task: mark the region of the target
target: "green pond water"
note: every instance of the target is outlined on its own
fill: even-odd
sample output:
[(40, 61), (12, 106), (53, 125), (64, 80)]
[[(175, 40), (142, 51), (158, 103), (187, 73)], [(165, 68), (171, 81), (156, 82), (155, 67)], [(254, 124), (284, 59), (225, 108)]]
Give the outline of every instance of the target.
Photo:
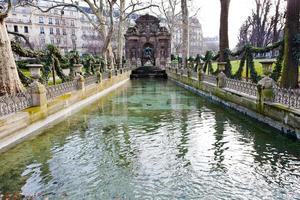
[(99, 100), (95, 103), (45, 131), (40, 135), (22, 143), (0, 155), (0, 193), (5, 194), (19, 193), (34, 199), (99, 199), (109, 200), (138, 199), (296, 199), (300, 199), (300, 143), (281, 135), (275, 130), (232, 110), (224, 108), (175, 85), (171, 81), (150, 80), (146, 79), (128, 82), (116, 91)]

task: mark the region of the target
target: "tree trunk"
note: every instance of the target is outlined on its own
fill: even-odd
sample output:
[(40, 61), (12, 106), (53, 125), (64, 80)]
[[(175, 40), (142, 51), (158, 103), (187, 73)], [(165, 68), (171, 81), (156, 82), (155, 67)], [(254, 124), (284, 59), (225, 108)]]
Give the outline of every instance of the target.
[(189, 25), (188, 12), (187, 1), (185, 0), (181, 0), (182, 19), (182, 59), (184, 67), (187, 67), (187, 60), (189, 56)]
[(228, 30), (228, 20), (229, 8), (230, 0), (220, 0), (221, 4), (220, 24), (219, 35), (220, 42), (219, 43), (220, 56), (219, 59), (220, 62), (224, 62), (225, 60), (224, 55), (224, 51), (229, 48)]
[(286, 21), (284, 41), (285, 41), (284, 52), (284, 60), (282, 76), (281, 81), (281, 86), (285, 88), (298, 88), (298, 79), (299, 71), (298, 64), (299, 66), (299, 61), (296, 55), (297, 50), (299, 53), (299, 47), (294, 40), (298, 33), (299, 36), (299, 30), (300, 26), (299, 22), (300, 6), (300, 1), (298, 0), (288, 0), (287, 5), (287, 10)]
[(14, 58), (9, 37), (7, 31), (4, 19), (0, 19), (0, 95), (9, 94), (14, 95), (19, 92), (23, 92), (24, 88), (20, 80)]
[(123, 28), (124, 30), (124, 16), (125, 4), (125, 0), (120, 0), (120, 12), (118, 28), (118, 37), (117, 41), (118, 44), (117, 49), (117, 53), (119, 64), (118, 68), (121, 68), (122, 66), (123, 51), (124, 43)]

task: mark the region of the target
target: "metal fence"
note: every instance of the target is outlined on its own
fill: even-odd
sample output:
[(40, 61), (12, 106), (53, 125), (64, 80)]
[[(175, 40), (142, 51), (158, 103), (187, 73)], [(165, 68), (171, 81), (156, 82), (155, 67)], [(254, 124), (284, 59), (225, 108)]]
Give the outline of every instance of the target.
[(203, 82), (205, 82), (215, 85), (217, 85), (217, 77), (213, 75), (202, 74), (202, 78)]
[(257, 84), (250, 82), (249, 82), (238, 80), (226, 78), (225, 84), (225, 88), (241, 93), (246, 94), (248, 95), (256, 98), (257, 96)]
[(46, 86), (46, 91), (47, 99), (50, 100), (54, 99), (54, 98), (62, 95), (68, 92), (70, 92), (77, 89), (77, 82), (75, 81), (69, 81), (71, 82), (67, 82), (56, 85), (51, 86), (47, 87)]
[(97, 83), (98, 79), (97, 80), (97, 75), (93, 75), (91, 76), (90, 76), (86, 78), (85, 79), (85, 84), (86, 86), (89, 85)]
[[(13, 113), (20, 111), (33, 106), (32, 92), (31, 88), (28, 88), (25, 92), (19, 93), (15, 95), (8, 95), (0, 96), (0, 117)], [(78, 85), (77, 80), (73, 80), (75, 81), (71, 81), (51, 86), (46, 87), (46, 93), (47, 99), (48, 101), (52, 100), (57, 97), (69, 92), (74, 91), (78, 89)], [(84, 81), (86, 86), (92, 84), (97, 83), (98, 79), (97, 75), (93, 75), (84, 79), (86, 80)], [(102, 79), (108, 79), (108, 72), (103, 72), (102, 75)], [(125, 72), (131, 70), (131, 68), (123, 68), (123, 72)], [(115, 74), (116, 73), (111, 74), (114, 76)]]
[(281, 88), (277, 86), (276, 85), (273, 89), (274, 95), (273, 101), (274, 103), (278, 103), (286, 105), (291, 108), (293, 108), (300, 109), (300, 90), (294, 89), (287, 89)]
[(4, 116), (13, 113), (23, 110), (32, 106), (32, 98), (30, 90), (27, 90), (27, 91), (13, 95), (9, 95), (1, 96), (0, 99), (0, 116)]
[[(272, 101), (269, 102), (273, 103), (277, 103), (282, 104), (291, 108), (298, 109), (300, 109), (300, 89), (286, 89), (275, 86), (273, 89), (273, 93), (274, 95)], [(224, 89), (226, 89), (232, 92), (235, 92), (240, 94), (246, 96), (253, 98), (257, 98), (258, 94), (257, 84), (249, 81), (239, 80), (227, 78), (225, 80), (225, 85)], [(212, 75), (208, 75), (203, 73), (201, 76), (202, 77), (202, 81), (216, 86), (217, 84), (217, 76)], [(178, 69), (176, 74), (187, 74), (187, 71), (182, 69)], [(193, 79), (197, 79), (197, 73), (195, 72), (191, 72), (191, 75)], [(170, 71), (175, 73), (176, 72), (175, 68), (174, 70), (170, 69)]]

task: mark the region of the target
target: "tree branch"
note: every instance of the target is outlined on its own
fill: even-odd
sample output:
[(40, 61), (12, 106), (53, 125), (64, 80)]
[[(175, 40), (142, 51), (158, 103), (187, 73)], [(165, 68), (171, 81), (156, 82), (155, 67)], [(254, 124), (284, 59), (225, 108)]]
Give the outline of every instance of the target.
[(124, 20), (128, 18), (129, 18), (130, 14), (131, 16), (132, 14), (146, 9), (154, 7), (158, 7), (158, 6), (154, 4), (151, 4), (147, 6), (139, 9), (135, 9), (135, 11), (133, 8), (131, 12), (127, 14), (124, 18)]
[(15, 36), (23, 38), (30, 49), (33, 50), (33, 48), (31, 44), (26, 36), (20, 33), (13, 32), (9, 31), (7, 31), (9, 35), (10, 34), (15, 35)]

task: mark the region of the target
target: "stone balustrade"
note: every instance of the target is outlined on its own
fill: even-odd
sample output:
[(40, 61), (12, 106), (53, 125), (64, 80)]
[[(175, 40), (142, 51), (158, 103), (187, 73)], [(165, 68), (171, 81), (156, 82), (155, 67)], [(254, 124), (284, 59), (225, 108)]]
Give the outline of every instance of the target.
[[(78, 65), (78, 68), (76, 72), (77, 75), (73, 81), (65, 82), (60, 84), (49, 86), (45, 86), (37, 81), (40, 77), (40, 69), (43, 65), (32, 64), (27, 66), (31, 74), (31, 78), (33, 79), (33, 83), (23, 92), (15, 95), (10, 95), (0, 96), (0, 117), (15, 113), (34, 106), (38, 106), (42, 107), (47, 105), (47, 103), (60, 96), (70, 92), (79, 90), (83, 90), (85, 86), (97, 83), (101, 83), (102, 79), (107, 79), (119, 74), (116, 70), (115, 73), (111, 73), (109, 77), (109, 72), (105, 72), (98, 74), (85, 78), (81, 75), (81, 71), (82, 65)], [(122, 68), (123, 73), (132, 69), (129, 68)]]
[[(271, 78), (267, 76), (261, 80), (258, 84), (248, 81), (232, 79), (226, 77), (211, 75), (206, 74), (202, 72), (197, 74), (191, 71), (188, 77), (188, 69), (178, 69), (173, 67), (169, 67), (168, 70), (173, 73), (206, 83), (218, 87), (236, 94), (261, 101), (262, 105), (264, 102), (281, 104), (286, 106), (290, 108), (300, 109), (300, 89), (288, 89), (280, 88)], [(224, 81), (222, 86), (218, 85), (219, 81)], [(219, 80), (223, 78), (225, 80)]]
[(9, 95), (1, 96), (0, 99), (0, 117), (13, 113), (23, 110), (32, 106), (33, 104), (32, 96), (30, 90), (31, 89), (29, 89), (24, 92), (13, 95)]

